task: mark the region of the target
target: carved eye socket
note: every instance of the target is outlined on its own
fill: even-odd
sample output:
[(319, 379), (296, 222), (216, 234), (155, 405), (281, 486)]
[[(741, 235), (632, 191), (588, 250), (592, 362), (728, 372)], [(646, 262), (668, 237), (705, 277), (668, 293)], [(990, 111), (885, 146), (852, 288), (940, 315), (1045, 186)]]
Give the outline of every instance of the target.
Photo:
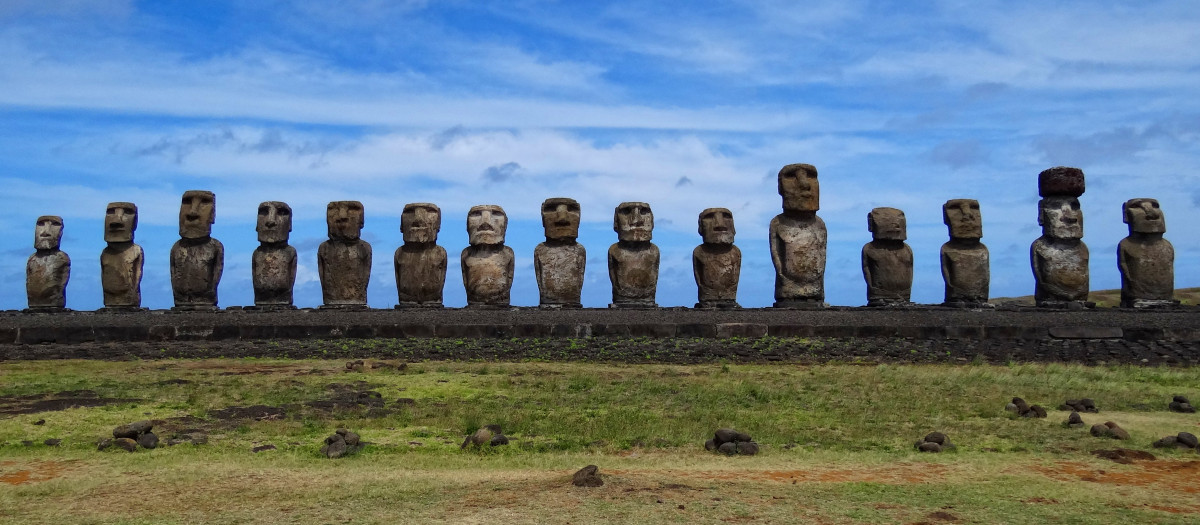
[(116, 208), (112, 207), (108, 207), (105, 213), (110, 215), (116, 213)]
[(351, 205), (347, 205), (347, 210), (353, 212), (355, 212), (362, 211), (362, 207), (356, 204), (349, 204)]
[(493, 217), (498, 217), (502, 218), (506, 217), (505, 213), (503, 211), (499, 210), (492, 210), (492, 213), (491, 211)]
[(290, 216), (291, 212), (289, 209), (285, 208), (277, 208), (275, 213), (279, 216), (284, 216), (282, 217)]
[(580, 212), (580, 207), (578, 204), (574, 204), (572, 203), (567, 205), (568, 212), (576, 213)]
[(1152, 207), (1156, 209), (1158, 209), (1160, 206), (1158, 202), (1151, 202)]
[(806, 173), (807, 178), (815, 180), (817, 177), (817, 175), (815, 173), (807, 172)]
[(479, 218), (482, 217), (482, 211), (478, 210), (473, 210), (469, 212), (469, 217), (475, 218)]
[(788, 179), (792, 179), (796, 178), (796, 172), (788, 172), (783, 175), (783, 177)]
[(701, 215), (702, 220), (711, 220), (716, 218), (716, 214), (712, 212)]
[(980, 205), (977, 203), (971, 203), (968, 207), (972, 210), (978, 210), (980, 209)]
[(264, 216), (269, 214), (269, 207), (265, 206), (260, 206), (258, 209), (258, 214)]
[(548, 204), (544, 206), (543, 207), (543, 212), (546, 213), (552, 213), (556, 211), (557, 209), (557, 205), (552, 204)]
[(1070, 206), (1072, 210), (1078, 210), (1080, 209), (1080, 205), (1078, 201), (1073, 201)]
[(651, 211), (649, 207), (639, 207), (638, 210), (640, 214), (646, 215), (651, 213)]
[(200, 197), (199, 202), (203, 205), (209, 205), (213, 203), (213, 199), (208, 197)]

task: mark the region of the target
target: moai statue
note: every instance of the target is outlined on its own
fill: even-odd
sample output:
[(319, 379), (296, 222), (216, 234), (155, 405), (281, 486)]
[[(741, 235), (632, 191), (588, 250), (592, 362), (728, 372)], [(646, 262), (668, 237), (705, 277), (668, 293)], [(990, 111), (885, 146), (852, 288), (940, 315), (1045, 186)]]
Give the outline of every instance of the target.
[(1039, 191), (1040, 197), (1038, 223), (1042, 226), (1043, 234), (1031, 244), (1031, 264), (1035, 280), (1035, 301), (1038, 306), (1078, 308), (1092, 306), (1087, 300), (1089, 291), (1089, 250), (1081, 240), (1083, 233), (1083, 217), (1078, 197), (1084, 193), (1085, 183), (1083, 172), (1077, 168), (1057, 167), (1039, 173)]
[(649, 204), (642, 202), (623, 202), (614, 211), (614, 229), (618, 235), (618, 242), (611, 245), (608, 251), (608, 266), (612, 288), (613, 302), (609, 308), (631, 307), (636, 308), (658, 307), (655, 301), (659, 268), (660, 254), (658, 247), (651, 242), (654, 223), (653, 214)]
[(100, 256), (104, 309), (109, 311), (120, 310), (141, 310), (140, 286), (143, 274), (144, 256), (143, 248), (133, 242), (138, 220), (137, 206), (129, 202), (113, 202), (108, 204), (105, 217), (104, 236), (107, 245)]
[(367, 293), (372, 261), (372, 249), (369, 243), (361, 239), (361, 231), (364, 225), (365, 215), (363, 205), (357, 201), (332, 201), (327, 206), (327, 222), (328, 240), (321, 243), (318, 250), (318, 271), (322, 289), (323, 308), (365, 308), (367, 303)]
[(693, 265), (694, 275), (698, 290), (698, 302), (695, 308), (740, 308), (736, 300), (741, 268), (741, 250), (733, 244), (736, 231), (732, 212), (725, 208), (709, 208), (701, 212), (698, 219), (698, 232), (702, 238), (702, 243), (693, 250)]
[(468, 213), (467, 224), (470, 245), (462, 250), (460, 258), (462, 275), (466, 291), (467, 303), (468, 307), (506, 307), (510, 305), (510, 294), (514, 272), (514, 251), (504, 244), (508, 219), (502, 208), (496, 205), (479, 205), (471, 208)]
[(816, 168), (808, 164), (792, 164), (783, 167), (778, 174), (778, 190), (783, 202), (783, 212), (771, 221), (769, 230), (771, 254), (776, 273), (775, 286), (775, 307), (788, 308), (824, 308), (824, 277), (826, 261), (827, 231), (823, 220), (815, 214), (819, 208), (819, 187)]
[(580, 308), (586, 260), (586, 249), (576, 241), (581, 218), (580, 204), (572, 198), (551, 198), (543, 201), (541, 214), (546, 240), (535, 248), (534, 257), (535, 273), (540, 295), (539, 305), (543, 308)]
[(872, 241), (864, 245), (861, 256), (863, 273), (867, 286), (868, 306), (893, 306), (909, 304), (913, 277), (913, 254), (911, 249), (906, 243), (906, 221), (903, 211), (888, 207), (879, 207), (872, 210), (868, 215), (868, 228), (873, 237)]
[(70, 275), (70, 259), (67, 254), (59, 249), (63, 227), (63, 219), (58, 216), (41, 216), (36, 220), (34, 242), (35, 252), (27, 259), (26, 277), (28, 305), (31, 310), (55, 311), (65, 309), (65, 291)]
[(1172, 244), (1163, 238), (1166, 229), (1164, 216), (1157, 200), (1148, 198), (1136, 198), (1124, 202), (1124, 222), (1129, 225), (1129, 235), (1119, 243), (1117, 253), (1122, 282), (1121, 297), (1121, 306), (1138, 308), (1172, 306), (1178, 304), (1174, 297), (1174, 252)]
[(973, 199), (952, 199), (943, 204), (943, 219), (949, 230), (950, 240), (942, 245), (940, 252), (941, 270), (945, 285), (944, 305), (951, 306), (976, 308), (987, 305), (989, 297), (990, 271), (989, 251), (986, 246), (980, 242), (982, 235), (981, 215), (978, 201)]
[(292, 210), (288, 204), (278, 201), (266, 201), (259, 204), (256, 230), (260, 246), (254, 250), (252, 257), (252, 269), (255, 307), (266, 309), (293, 309), (293, 292), (297, 269), (297, 251), (288, 243), (292, 226)]
[(170, 253), (171, 282), (176, 310), (207, 310), (218, 308), (217, 289), (223, 270), (223, 260), (224, 252), (222, 243), (211, 237), (211, 229), (216, 214), (215, 194), (209, 191), (189, 190), (183, 194), (179, 216), (179, 231), (181, 239), (174, 244)]
[(436, 244), (441, 222), (441, 212), (439, 207), (430, 203), (411, 203), (404, 206), (401, 219), (401, 228), (404, 242), (394, 253), (394, 264), (399, 303), (396, 307), (428, 307), (439, 308), (443, 306), (443, 294), (447, 265), (447, 251)]

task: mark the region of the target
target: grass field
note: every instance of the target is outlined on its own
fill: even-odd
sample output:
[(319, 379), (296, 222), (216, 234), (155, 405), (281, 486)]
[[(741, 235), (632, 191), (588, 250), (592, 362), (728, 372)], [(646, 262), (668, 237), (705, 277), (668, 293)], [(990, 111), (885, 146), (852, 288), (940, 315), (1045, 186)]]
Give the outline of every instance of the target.
[[(1193, 451), (1152, 449), (1152, 440), (1182, 431), (1200, 433), (1200, 416), (1166, 411), (1172, 394), (1200, 398), (1200, 368), (1088, 367), (1058, 364), (930, 366), (906, 365), (636, 365), (565, 363), (368, 362), (353, 371), (334, 361), (230, 360), (164, 360), (127, 362), (41, 361), (0, 363), (0, 521), (11, 523), (563, 523), (618, 522), (717, 523), (1140, 523), (1200, 523), (1200, 457)], [(208, 436), (206, 445), (184, 444), (132, 453), (95, 448), (120, 423), (156, 419), (155, 432), (164, 440), (183, 434)], [(1084, 429), (1063, 428), (1067, 413), (1053, 410), (1067, 398), (1093, 397), (1102, 413), (1083, 415), (1088, 424), (1114, 420), (1131, 433), (1130, 441), (1094, 438)], [(750, 433), (764, 448), (758, 457), (724, 457), (705, 452), (701, 444), (715, 429), (728, 426)], [(331, 461), (318, 453), (322, 439), (340, 426), (356, 431), (370, 444), (355, 455)], [(501, 425), (511, 444), (482, 450), (459, 450), (463, 436), (490, 422)], [(944, 454), (918, 454), (912, 442), (934, 429), (947, 433), (959, 449)], [(1048, 419), (1019, 419), (1003, 410), (1013, 395), (1051, 408)], [(1091, 451), (1119, 447), (1152, 452), (1158, 459), (1121, 464), (1091, 455)], [(607, 484), (597, 488), (572, 487), (570, 474), (587, 464), (597, 464)], [(268, 444), (276, 448), (256, 453), (251, 449)]]

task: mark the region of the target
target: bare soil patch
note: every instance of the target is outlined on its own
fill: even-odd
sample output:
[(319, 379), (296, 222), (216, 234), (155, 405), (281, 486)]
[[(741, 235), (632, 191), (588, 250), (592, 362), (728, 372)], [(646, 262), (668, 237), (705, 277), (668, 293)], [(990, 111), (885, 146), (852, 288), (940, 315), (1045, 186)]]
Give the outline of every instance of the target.
[(29, 484), (51, 480), (59, 477), (72, 466), (73, 461), (35, 461), (22, 465), (15, 461), (0, 462), (0, 484), (13, 485), (20, 485)]
[(1032, 469), (1052, 479), (1063, 481), (1081, 481), (1108, 484), (1152, 487), (1160, 491), (1182, 492), (1192, 494), (1200, 494), (1200, 484), (1195, 483), (1200, 477), (1200, 461), (1176, 461), (1158, 460), (1156, 461), (1142, 461), (1130, 464), (1128, 469), (1116, 470), (1098, 469), (1080, 462), (1060, 461), (1051, 466), (1031, 466)]
[(77, 407), (95, 407), (107, 405), (141, 401), (139, 399), (123, 398), (102, 398), (96, 392), (88, 390), (69, 391), (18, 396), (8, 396), (0, 397), (0, 415), (11, 415), (30, 414), (42, 412), (59, 411)]

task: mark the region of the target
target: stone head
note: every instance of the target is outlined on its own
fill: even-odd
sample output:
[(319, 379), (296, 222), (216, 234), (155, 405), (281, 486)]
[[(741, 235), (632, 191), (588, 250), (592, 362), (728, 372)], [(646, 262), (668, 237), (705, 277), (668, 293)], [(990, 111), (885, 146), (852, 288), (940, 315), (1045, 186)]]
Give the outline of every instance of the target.
[(1123, 221), (1129, 225), (1130, 233), (1165, 233), (1166, 229), (1164, 215), (1157, 200), (1149, 198), (1136, 198), (1125, 201)]
[(179, 216), (179, 233), (182, 238), (197, 239), (205, 238), (211, 236), (211, 227), (215, 220), (215, 194), (209, 191), (197, 190), (189, 190), (183, 194)]
[(550, 198), (543, 202), (541, 212), (545, 236), (547, 240), (574, 240), (578, 237), (578, 233), (581, 217), (580, 205), (576, 200), (568, 198)]
[(55, 250), (59, 248), (61, 240), (63, 225), (63, 219), (59, 216), (39, 216), (36, 222), (34, 246), (36, 250)]
[(354, 241), (360, 238), (365, 219), (365, 212), (362, 203), (358, 201), (332, 201), (327, 206), (327, 227), (329, 240)]
[(138, 210), (135, 204), (128, 202), (113, 202), (108, 204), (105, 217), (104, 238), (105, 242), (132, 242), (138, 222)]
[(439, 207), (431, 203), (408, 203), (404, 207), (401, 218), (401, 229), (405, 243), (436, 243), (441, 224), (441, 212)]
[(782, 168), (778, 174), (778, 191), (783, 199), (783, 210), (788, 211), (809, 211), (814, 212), (819, 209), (819, 185), (817, 175), (817, 170), (814, 166), (807, 164), (790, 164)]
[(1038, 223), (1042, 228), (1044, 236), (1060, 239), (1081, 239), (1083, 235), (1083, 216), (1078, 198), (1067, 196), (1054, 196), (1042, 198), (1039, 202), (1039, 212)]
[(654, 222), (653, 214), (649, 204), (642, 202), (624, 202), (615, 208), (614, 219), (614, 229), (618, 234), (619, 241), (651, 241)]
[(472, 246), (479, 245), (504, 245), (508, 219), (502, 207), (495, 205), (479, 205), (471, 208), (468, 213), (467, 222), (467, 230), (469, 237), (469, 242)]
[(978, 239), (982, 237), (982, 224), (979, 204), (977, 200), (971, 199), (950, 199), (943, 206), (943, 221), (949, 228), (949, 237), (957, 239)]
[(705, 244), (733, 244), (736, 232), (732, 212), (725, 208), (707, 208), (700, 213), (698, 219), (698, 232)]
[(892, 240), (901, 241), (906, 240), (906, 219), (904, 213), (899, 209), (887, 207), (879, 207), (872, 210), (868, 215), (868, 229), (873, 235), (873, 240)]
[(266, 201), (259, 204), (256, 230), (258, 234), (258, 241), (265, 243), (276, 243), (288, 241), (292, 227), (292, 210), (288, 204), (278, 201)]

